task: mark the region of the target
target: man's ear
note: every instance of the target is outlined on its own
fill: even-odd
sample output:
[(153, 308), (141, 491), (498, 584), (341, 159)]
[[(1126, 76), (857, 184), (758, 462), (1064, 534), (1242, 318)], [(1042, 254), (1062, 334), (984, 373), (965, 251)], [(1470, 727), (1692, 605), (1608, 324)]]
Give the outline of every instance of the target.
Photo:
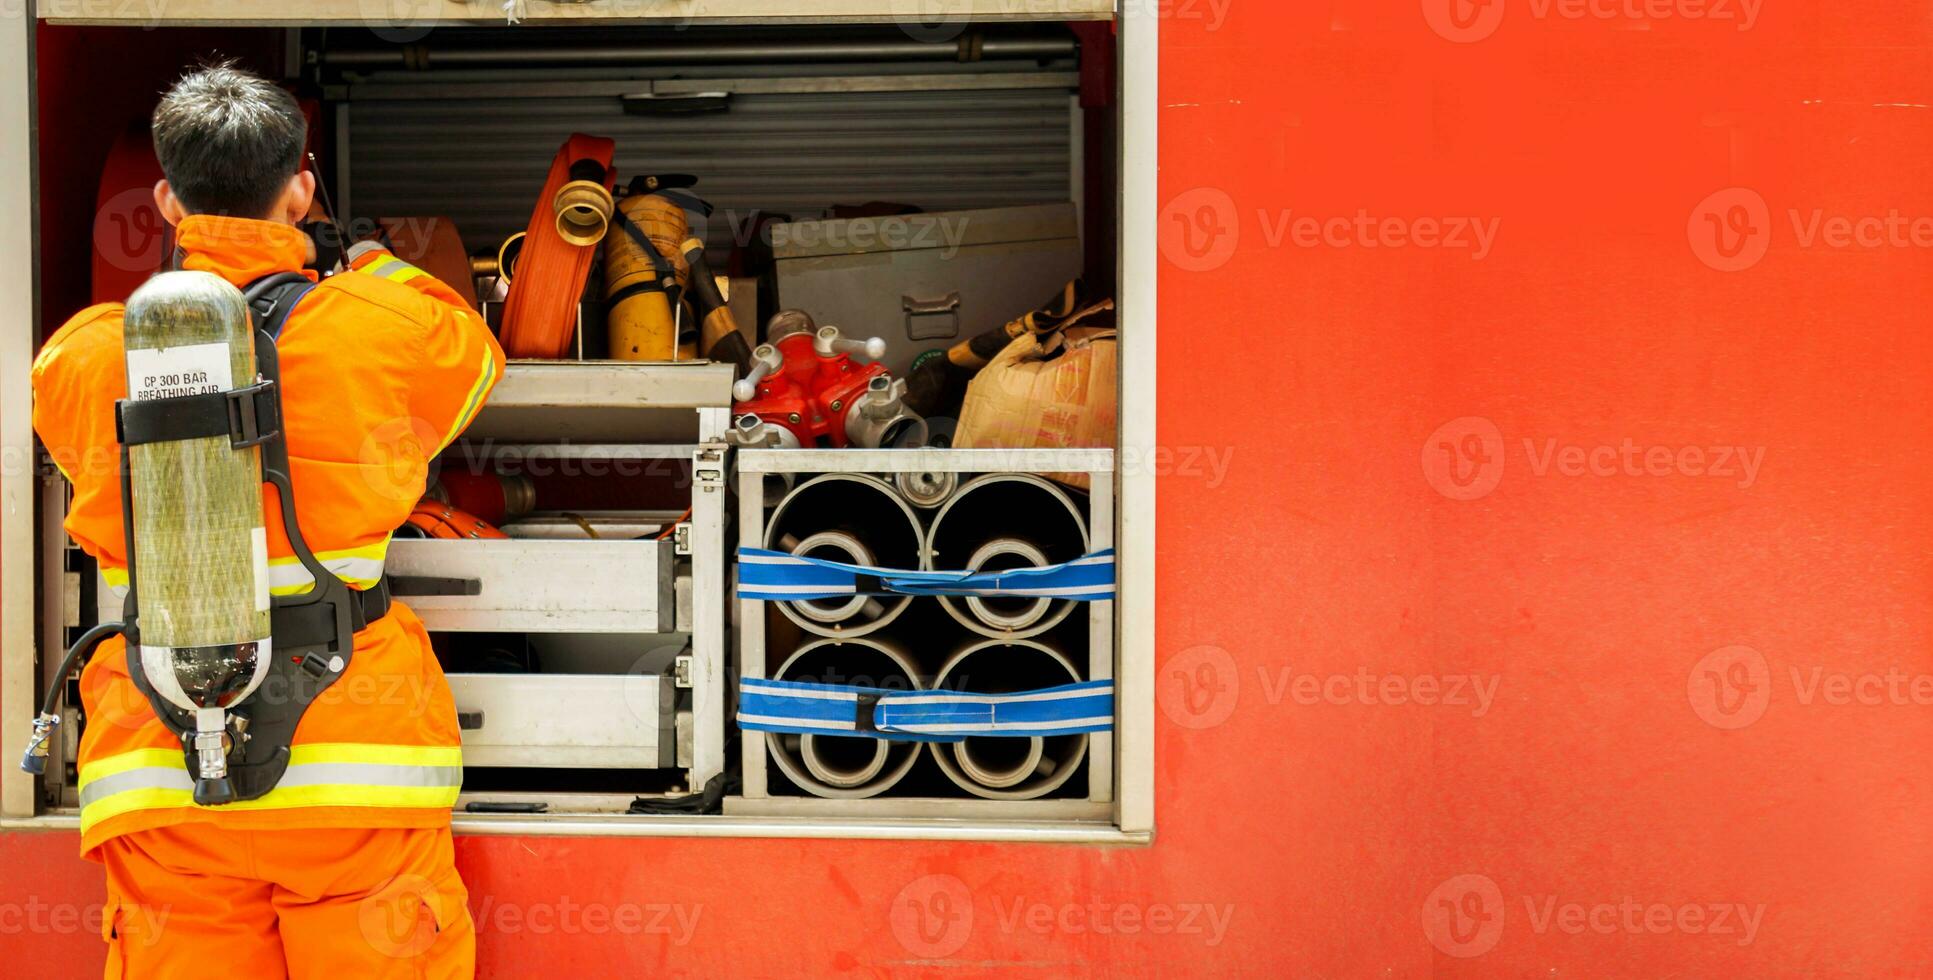
[(153, 194), (155, 203), (165, 221), (171, 226), (177, 226), (188, 214), (185, 207), (174, 193), (168, 181), (164, 178), (153, 187)]
[(315, 175), (304, 168), (291, 177), (284, 190), (281, 200), (271, 218), (292, 225), (299, 225), (306, 220), (315, 191)]

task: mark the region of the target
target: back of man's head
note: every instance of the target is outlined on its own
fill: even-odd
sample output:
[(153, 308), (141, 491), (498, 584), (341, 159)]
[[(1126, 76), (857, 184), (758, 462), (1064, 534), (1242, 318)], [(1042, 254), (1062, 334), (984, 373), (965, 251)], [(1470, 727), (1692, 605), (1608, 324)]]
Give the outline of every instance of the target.
[(231, 62), (204, 67), (185, 75), (163, 96), (152, 117), (153, 140), (158, 160), (173, 192), (187, 211), (261, 219), (274, 209), (291, 177), (299, 171), (307, 124), (293, 95), (262, 78), (237, 68)]

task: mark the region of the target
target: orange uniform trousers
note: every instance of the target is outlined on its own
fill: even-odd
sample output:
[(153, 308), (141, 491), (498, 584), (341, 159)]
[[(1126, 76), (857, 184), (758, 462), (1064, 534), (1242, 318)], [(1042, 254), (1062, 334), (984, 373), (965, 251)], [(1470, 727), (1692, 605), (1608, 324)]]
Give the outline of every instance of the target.
[(104, 842), (96, 854), (106, 866), (108, 898), (102, 929), (109, 948), (105, 978), (153, 980), (232, 978), (239, 980), (383, 980), (387, 978), (472, 978), (475, 971), (475, 928), (467, 907), (467, 893), (454, 867), (451, 831), (443, 828), (239, 830), (190, 823), (123, 834)]

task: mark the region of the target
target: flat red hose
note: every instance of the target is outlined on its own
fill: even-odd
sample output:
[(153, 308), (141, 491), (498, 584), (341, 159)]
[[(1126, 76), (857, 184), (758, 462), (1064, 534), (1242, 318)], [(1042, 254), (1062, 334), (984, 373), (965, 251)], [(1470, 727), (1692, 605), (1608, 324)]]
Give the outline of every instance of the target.
[(557, 232), (553, 199), (569, 178), (571, 163), (588, 158), (603, 164), (605, 189), (613, 187), (614, 141), (604, 138), (572, 133), (554, 159), (544, 188), (536, 201), (506, 300), (499, 341), (509, 357), (557, 359), (567, 355), (577, 326), (577, 309), (590, 267), (598, 256), (598, 246), (569, 244)]

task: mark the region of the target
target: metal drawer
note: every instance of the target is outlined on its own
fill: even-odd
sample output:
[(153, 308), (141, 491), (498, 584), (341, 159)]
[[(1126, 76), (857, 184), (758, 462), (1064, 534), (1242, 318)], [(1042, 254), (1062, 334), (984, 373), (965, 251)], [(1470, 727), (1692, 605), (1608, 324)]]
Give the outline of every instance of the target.
[(674, 548), (671, 540), (577, 541), (525, 540), (413, 540), (392, 541), (385, 570), (394, 577), (467, 581), (475, 594), (422, 595), (418, 583), (396, 582), (398, 596), (418, 614), (430, 631), (453, 631), (657, 633), (675, 630)]
[(630, 673), (613, 675), (449, 674), (448, 678), (461, 722), (466, 726), (461, 734), (466, 767), (667, 768), (676, 766), (675, 687), (670, 677), (657, 674)]

